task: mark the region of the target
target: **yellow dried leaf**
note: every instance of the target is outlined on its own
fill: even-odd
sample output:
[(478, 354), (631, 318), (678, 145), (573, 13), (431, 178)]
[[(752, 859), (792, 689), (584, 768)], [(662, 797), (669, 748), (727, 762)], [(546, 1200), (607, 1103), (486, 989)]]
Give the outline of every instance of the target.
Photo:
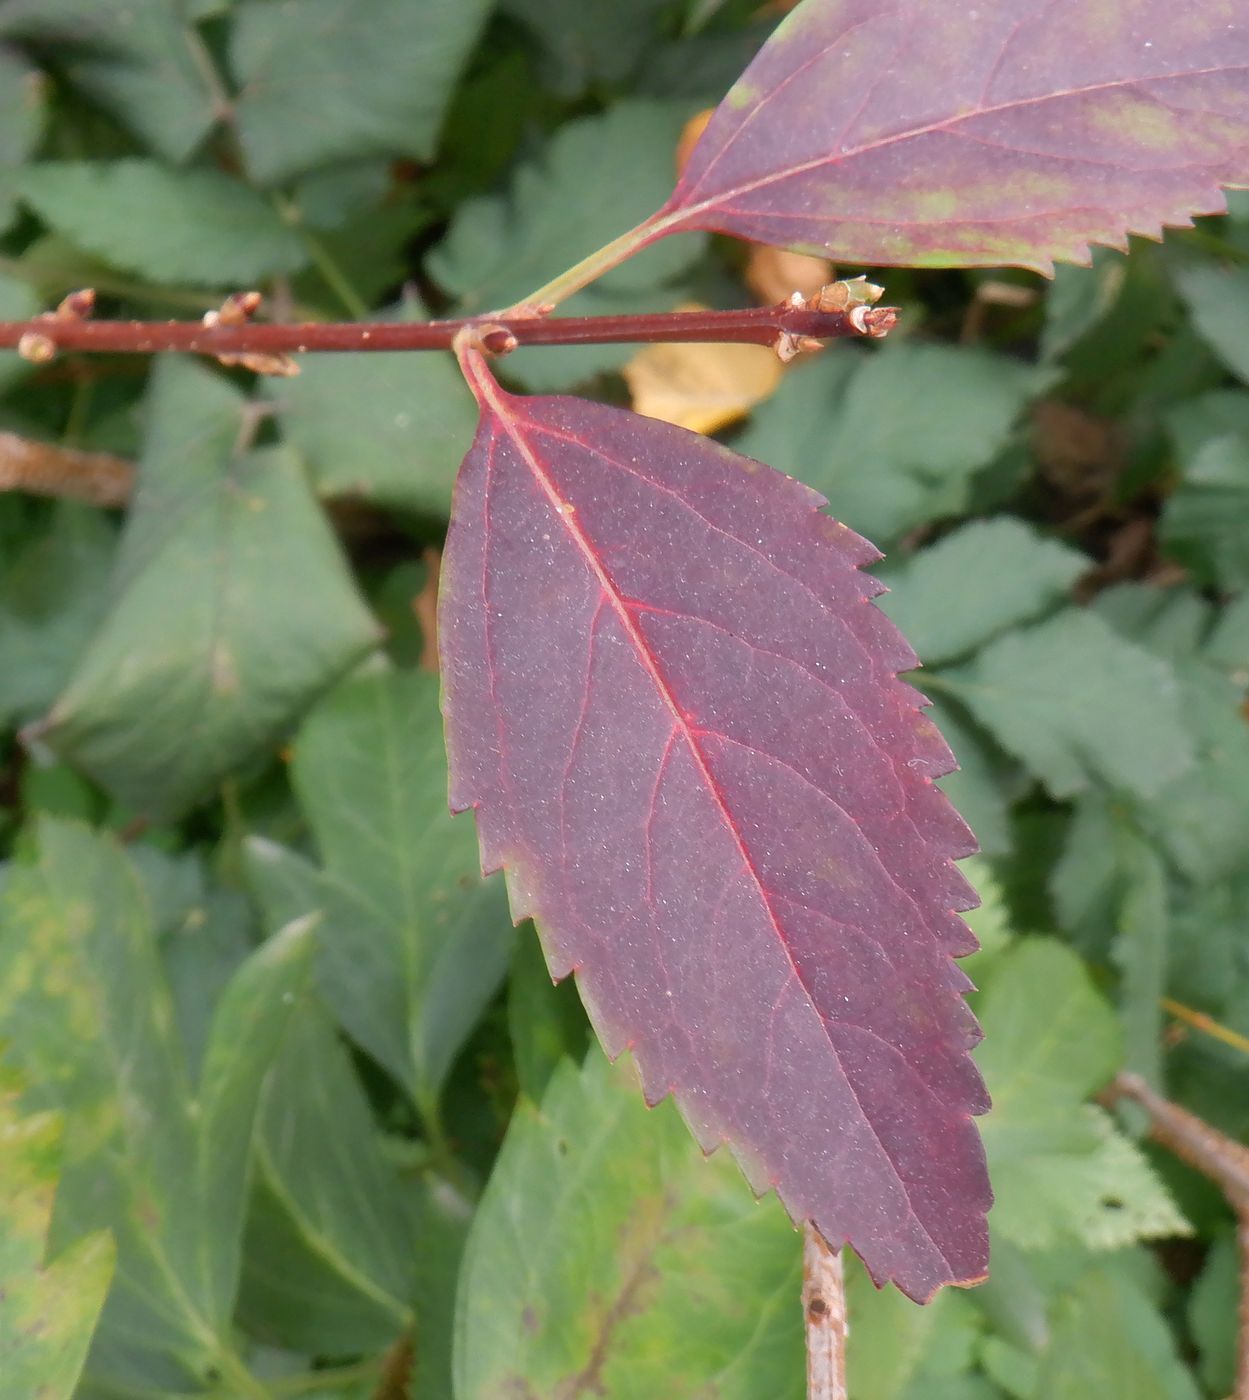
[(655, 344), (644, 347), (623, 369), (636, 412), (705, 434), (712, 433), (744, 417), (754, 405), (770, 396), (781, 378), (782, 366), (772, 348), (748, 344)]

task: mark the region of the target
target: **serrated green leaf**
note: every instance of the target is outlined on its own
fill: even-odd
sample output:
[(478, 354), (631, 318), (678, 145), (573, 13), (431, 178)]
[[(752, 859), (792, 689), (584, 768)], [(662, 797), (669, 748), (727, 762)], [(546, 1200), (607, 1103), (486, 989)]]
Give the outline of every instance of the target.
[(1121, 638), (1095, 614), (1071, 608), (1038, 625), (1007, 633), (981, 651), (972, 663), (942, 674), (941, 683), (960, 699), (1008, 752), (1018, 757), (1055, 797), (1070, 797), (1098, 781), (1147, 798), (1189, 769), (1194, 761), (1194, 743), (1181, 715), (1180, 691), (1174, 672), (1166, 663)]
[(993, 1097), (993, 1108), (981, 1125), (997, 1201), (990, 1218), (996, 1231), (1020, 1247), (1042, 1249), (1076, 1241), (1092, 1249), (1112, 1249), (1137, 1240), (1186, 1233), (1189, 1227), (1136, 1147), (1117, 1130), (1105, 1112), (1082, 1101), (1110, 1078), (1121, 1062), (1121, 1038), (1111, 1009), (1100, 999), (1078, 957), (1058, 942), (1029, 937), (990, 963), (987, 984), (976, 1005), (986, 1036), (977, 1056)]
[(0, 1375), (10, 1394), (49, 1400), (71, 1400), (113, 1273), (115, 1250), (111, 1237), (103, 1231), (89, 1235), (63, 1250), (53, 1261), (44, 1262), (57, 1178), (60, 1120), (50, 1112), (23, 1118), (17, 1110), (16, 1094), (0, 1083), (0, 1177), (5, 1183), (4, 1211), (0, 1218)]
[(237, 287), (299, 270), (309, 259), (301, 238), (266, 199), (236, 179), (214, 169), (174, 170), (153, 161), (135, 159), (107, 162), (67, 161), (34, 164), (21, 173), (19, 194), (47, 225), (111, 265), (160, 283)]
[(8, 723), (29, 721), (52, 704), (101, 617), (107, 600), (106, 586), (115, 551), (116, 532), (98, 510), (69, 502), (58, 505), (43, 530), (29, 538), (4, 564), (0, 577), (0, 720)]
[(799, 1294), (801, 1245), (777, 1202), (753, 1203), (725, 1153), (705, 1160), (669, 1101), (648, 1112), (624, 1064), (613, 1068), (594, 1050), (581, 1070), (566, 1061), (556, 1070), (540, 1108), (522, 1098), (473, 1224), (461, 1276), (456, 1333), (456, 1393), (460, 1400), (494, 1400), (512, 1390), (537, 1400), (598, 1388), (616, 1400), (650, 1400), (659, 1395), (692, 1395), (709, 1386), (720, 1400), (796, 1400), (805, 1393)]
[(477, 416), (475, 404), (451, 356), (438, 354), (387, 355), (327, 354), (306, 356), (299, 376), (269, 385), (267, 395), (279, 406), (285, 439), (303, 454), (321, 496), (349, 496), (446, 519), (450, 512), (451, 490), (458, 465), (472, 438)]
[[(688, 108), (674, 104), (631, 100), (613, 105), (604, 113), (567, 122), (553, 134), (538, 155), (517, 165), (506, 194), (478, 197), (459, 206), (447, 235), (427, 260), (430, 273), (456, 299), (463, 315), (509, 306), (644, 218), (671, 191), (674, 151)], [(682, 293), (665, 287), (695, 260), (704, 245), (701, 237), (666, 239), (612, 271), (561, 307), (561, 312), (576, 315), (616, 314), (669, 309)], [(509, 357), (508, 372), (530, 388), (545, 391), (568, 387), (623, 365), (636, 349), (631, 345), (534, 348)]]
[(296, 931), (260, 951), (229, 988), (217, 1017), (198, 1104), (193, 1100), (159, 967), (149, 915), (134, 871), (116, 844), (73, 825), (44, 820), (37, 829), (38, 863), (16, 868), (5, 885), (0, 946), (0, 1031), (29, 1084), (28, 1103), (57, 1108), (66, 1118), (64, 1169), (51, 1240), (53, 1248), (104, 1227), (117, 1239), (118, 1267), (89, 1363), (93, 1375), (125, 1386), (139, 1376), (163, 1375), (171, 1389), (190, 1377), (207, 1375), (229, 1353), (229, 1323), (255, 1094), (273, 1041), (290, 1009), (283, 999), (307, 954)]
[(1249, 381), (1249, 269), (1208, 261), (1186, 261), (1178, 265), (1174, 272), (1176, 283), (1198, 331), (1232, 373), (1242, 380)]
[(1035, 1400), (1087, 1400), (1093, 1396), (1127, 1400), (1197, 1400), (1198, 1391), (1176, 1353), (1175, 1343), (1161, 1315), (1139, 1289), (1118, 1271), (1100, 1265), (1087, 1271), (1060, 1300), (1054, 1314), (1051, 1337), (1040, 1368)]
[(969, 523), (943, 537), (938, 543), (878, 573), (891, 591), (877, 600), (927, 666), (951, 661), (981, 646), (1005, 630), (1033, 620), (1065, 598), (1074, 580), (1091, 565), (1083, 554), (1046, 538), (1017, 518), (1003, 518)]
[(973, 476), (1003, 449), (1025, 404), (1049, 382), (1049, 372), (979, 350), (898, 341), (871, 355), (843, 346), (785, 377), (776, 393), (755, 410), (750, 424), (733, 442), (736, 449), (800, 478), (829, 498), (830, 513), (882, 546), (919, 524), (967, 509)]
[(213, 93), (197, 35), (181, 0), (8, 0), (0, 12), (0, 37), (26, 40), (56, 56), (72, 84), (110, 109), (160, 154), (173, 162), (187, 158), (219, 117), (217, 96)]
[(235, 455), (234, 443), (243, 421), (244, 403), (223, 381), (202, 368), (171, 358), (157, 368), (137, 499), (122, 544), (109, 613), (41, 729), (46, 741), (131, 807), (156, 816), (177, 813), (209, 791), (215, 782), (274, 743), (313, 696), (354, 663), (376, 641), (376, 631), (296, 458), (287, 449), (271, 448)]
[(324, 1011), (311, 1000), (299, 1006), (266, 1086), (259, 1136), (259, 1188), (249, 1218), (239, 1313), (246, 1326), (290, 1349), (327, 1356), (381, 1352), (412, 1326), (416, 1270), (420, 1249), (409, 1200), (397, 1172), (381, 1155), (370, 1108), (348, 1055), (338, 1043)]
[(335, 161), (404, 154), (428, 160), (433, 154), (444, 110), (488, 10), (487, 0), (290, 0), (279, 6), (263, 0), (241, 0), (233, 6), (229, 63), (239, 87), (235, 118), (249, 173), (262, 184), (274, 184)]
[(447, 811), (445, 762), (436, 678), (420, 673), (381, 672), (348, 680), (315, 708), (297, 737), (291, 771), (296, 790), (315, 836), (323, 864), (319, 870), (271, 843), (249, 843), (249, 873), (272, 922), (314, 910), (322, 914), (319, 989), (345, 1029), (405, 1085), (427, 1117), (436, 1119), (438, 1091), (455, 1056), (505, 972), (513, 939), (501, 881), (481, 882), (473, 827), (451, 819)]

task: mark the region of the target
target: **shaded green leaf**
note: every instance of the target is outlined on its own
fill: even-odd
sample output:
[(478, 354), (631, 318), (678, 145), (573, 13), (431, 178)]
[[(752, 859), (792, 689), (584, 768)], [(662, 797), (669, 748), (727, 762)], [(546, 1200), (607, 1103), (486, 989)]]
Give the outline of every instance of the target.
[[(11, 320), (25, 320), (37, 314), (41, 308), (39, 299), (32, 287), (26, 283), (0, 273), (0, 318)], [(15, 351), (0, 351), (0, 389), (6, 388), (9, 383), (30, 373), (32, 365)]]
[(594, 83), (619, 83), (627, 79), (657, 37), (659, 17), (671, 7), (668, 0), (606, 0), (589, 7), (580, 0), (502, 0), (501, 9), (521, 20), (542, 43), (545, 59), (541, 75), (547, 86), (564, 97), (575, 97)]
[(37, 143), (43, 123), (46, 82), (42, 74), (28, 65), (14, 52), (0, 46), (0, 231), (5, 230), (12, 221), (15, 211), (15, 189), (20, 167)]
[(47, 741), (131, 807), (153, 814), (175, 813), (205, 794), (218, 779), (275, 742), (310, 699), (358, 659), (376, 640), (375, 628), (295, 457), (284, 448), (234, 452), (246, 410), (239, 396), (213, 373), (172, 358), (157, 368), (136, 503), (123, 540), (110, 611), (42, 728)]
[[(1013, 845), (1009, 822), (1009, 797), (1019, 771), (991, 743), (977, 726), (967, 719), (959, 707), (935, 700), (927, 713), (952, 750), (959, 764), (959, 768), (937, 781), (975, 834), (980, 848), (987, 855), (1005, 854)], [(915, 678), (922, 689), (923, 676)]]
[(968, 509), (973, 475), (1003, 449), (1025, 404), (1049, 382), (1049, 372), (978, 350), (898, 341), (871, 355), (843, 347), (785, 377), (776, 393), (756, 409), (746, 430), (733, 442), (736, 449), (798, 477), (828, 497), (831, 513), (882, 546), (918, 524)]
[(952, 660), (978, 647), (1005, 630), (1036, 618), (1062, 600), (1077, 577), (1089, 567), (1090, 561), (1077, 551), (1046, 538), (1013, 516), (965, 524), (930, 547), (878, 573), (891, 590), (878, 601), (926, 665)]
[(1149, 797), (1191, 767), (1195, 746), (1181, 715), (1179, 685), (1168, 664), (1121, 638), (1095, 614), (1071, 608), (1040, 624), (1005, 634), (985, 648), (971, 663), (942, 675), (940, 683), (960, 698), (1006, 750), (1019, 758), (1056, 797), (1070, 797), (1098, 781)]
[(711, 1387), (722, 1400), (797, 1400), (804, 1392), (800, 1310), (801, 1245), (776, 1201), (755, 1204), (724, 1153), (706, 1161), (669, 1101), (648, 1112), (625, 1065), (611, 1066), (594, 1050), (581, 1070), (567, 1062), (557, 1068), (540, 1108), (522, 1098), (472, 1228), (462, 1273), (456, 1332), (456, 1393), (460, 1400), (494, 1400), (512, 1390), (533, 1400), (598, 1390), (619, 1400), (644, 1400)]
[(447, 809), (445, 763), (435, 677), (419, 673), (380, 672), (345, 682), (311, 712), (296, 741), (291, 776), (321, 852), (321, 869), (268, 842), (250, 842), (248, 869), (272, 923), (314, 910), (321, 914), (319, 984), (324, 998), (348, 1032), (404, 1084), (428, 1118), (437, 1119), (437, 1093), (454, 1057), (504, 975), (513, 939), (502, 884), (481, 881), (473, 827), (467, 822), (452, 822)]
[(242, 0), (234, 5), (229, 62), (239, 86), (236, 121), (249, 173), (263, 184), (277, 183), (329, 162), (382, 155), (409, 155), (427, 160), (432, 155), (446, 105), (489, 7), (484, 0), (291, 0), (278, 6), (263, 0)]
[(73, 84), (110, 109), (165, 158), (180, 162), (194, 150), (218, 118), (218, 96), (213, 92), (200, 40), (180, 0), (7, 0), (0, 12), (0, 36), (30, 41), (53, 56)]
[(1129, 835), (1121, 854), (1123, 888), (1112, 952), (1122, 974), (1119, 998), (1124, 1031), (1126, 1067), (1156, 1086), (1162, 1084), (1162, 1000), (1166, 990), (1169, 923), (1167, 876), (1161, 857), (1149, 842)]
[(399, 1174), (381, 1155), (371, 1111), (349, 1058), (320, 1007), (310, 1000), (299, 1006), (267, 1083), (260, 1122), (258, 1191), (250, 1209), (239, 1312), (249, 1330), (289, 1348), (326, 1356), (381, 1352), (412, 1324), (419, 1242)]
[(1174, 269), (1176, 283), (1197, 329), (1227, 367), (1241, 380), (1249, 381), (1249, 269), (1209, 261), (1185, 260)]
[(173, 170), (153, 161), (136, 159), (110, 162), (65, 161), (34, 164), (21, 173), (20, 196), (49, 226), (112, 265), (136, 273), (153, 282), (233, 287), (296, 271), (309, 260), (299, 235), (266, 199), (237, 180), (215, 170)]
[(92, 1233), (61, 1252), (53, 1261), (44, 1262), (56, 1186), (61, 1123), (49, 1112), (23, 1118), (17, 1110), (16, 1095), (0, 1083), (0, 1178), (5, 1182), (5, 1208), (0, 1220), (0, 1374), (10, 1394), (49, 1400), (71, 1400), (113, 1272), (115, 1249), (106, 1232)]
[(536, 933), (526, 928), (516, 940), (508, 988), (508, 1022), (519, 1087), (535, 1101), (539, 1101), (557, 1065), (565, 1057), (583, 1061), (589, 1040), (589, 1024), (572, 978), (553, 984)]
[(1249, 433), (1208, 437), (1192, 456), (1182, 462), (1182, 481), (1166, 502), (1159, 526), (1160, 539), (1167, 551), (1183, 562), (1197, 580), (1231, 592), (1249, 586)]
[(52, 703), (103, 614), (107, 598), (106, 585), (115, 550), (116, 532), (97, 510), (72, 503), (59, 503), (44, 529), (31, 537), (6, 561), (0, 576), (0, 718), (7, 722), (30, 720)]

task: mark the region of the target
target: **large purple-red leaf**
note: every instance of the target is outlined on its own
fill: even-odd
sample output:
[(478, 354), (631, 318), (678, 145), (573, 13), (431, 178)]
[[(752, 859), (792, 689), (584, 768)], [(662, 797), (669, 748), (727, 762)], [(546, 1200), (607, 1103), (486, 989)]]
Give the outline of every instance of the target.
[(776, 1188), (795, 1220), (811, 1219), (834, 1245), (848, 1238), (878, 1280), (893, 1279), (914, 1298), (985, 1274), (988, 1189), (974, 1115), (988, 1103), (968, 1051), (979, 1035), (961, 994), (970, 984), (950, 959), (975, 947), (958, 912), (976, 901), (951, 862), (975, 843), (932, 780), (954, 765), (914, 691), (896, 678), (916, 658), (870, 599), (881, 587), (858, 567), (878, 557), (872, 547), (819, 510), (823, 499), (794, 480), (681, 429), (580, 399), (506, 395), (474, 355), (466, 364), (483, 411), (480, 428), (459, 476), (441, 588), (440, 631), (453, 808), (476, 808), (484, 869), (505, 868), (515, 917), (535, 917), (554, 977), (572, 972), (608, 1053), (633, 1049), (650, 1102), (672, 1093), (705, 1149), (729, 1142), (756, 1190)]
[(1126, 232), (1158, 236), (1164, 226), (1225, 209), (1220, 187), (1249, 182), (1249, 4), (1236, 0), (981, 0), (971, 7), (946, 0), (807, 0), (787, 17), (722, 103), (694, 150), (672, 199), (658, 217), (654, 232), (705, 228), (863, 263), (925, 266), (1013, 264), (1050, 271), (1053, 259), (1087, 261), (1089, 243), (1123, 244)]

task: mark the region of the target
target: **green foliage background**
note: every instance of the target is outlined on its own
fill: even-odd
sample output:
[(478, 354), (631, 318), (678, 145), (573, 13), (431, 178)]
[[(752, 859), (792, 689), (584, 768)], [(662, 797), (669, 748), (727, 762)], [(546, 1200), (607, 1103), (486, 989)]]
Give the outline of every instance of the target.
[[(436, 681), (419, 667), (429, 572), (474, 411), (447, 356), (309, 358), (293, 382), (176, 360), (72, 359), (40, 369), (0, 354), (0, 430), (136, 458), (140, 484), (125, 517), (74, 503), (0, 496), (0, 1385), (11, 1400), (174, 1400), (179, 1397), (471, 1400), (798, 1400), (803, 1390), (798, 1241), (774, 1199), (755, 1204), (726, 1153), (704, 1162), (670, 1104), (646, 1111), (627, 1065), (602, 1060), (571, 987), (551, 989), (531, 929), (511, 930), (500, 880), (478, 881), (471, 820), (447, 817)], [(983, 1123), (997, 1195), (992, 1282), (920, 1309), (851, 1272), (851, 1389), (858, 1400), (1185, 1400), (1230, 1389), (1238, 1279), (1230, 1212), (1216, 1191), (1089, 1100), (1127, 1065), (1236, 1138), (1249, 1132), (1249, 1059), (1216, 1039), (1169, 1034), (1164, 997), (1249, 1035), (1249, 204), (1229, 216), (1040, 281), (1016, 274), (883, 273), (905, 326), (880, 348), (839, 347), (797, 367), (729, 440), (826, 492), (835, 513), (886, 549), (887, 606), (928, 664), (923, 683), (963, 766), (946, 786), (981, 838), (982, 953), (970, 962), (995, 1108)], [(19, 318), (93, 284), (105, 315), (194, 316), (254, 283), (280, 311), (315, 318), (481, 310), (519, 296), (651, 211), (667, 192), (682, 122), (719, 98), (771, 26), (752, 0), (0, 0), (0, 315)], [(573, 309), (624, 311), (745, 302), (740, 247), (692, 237), (656, 248), (578, 297)], [(516, 386), (623, 399), (621, 347), (521, 351), (502, 367)]]

